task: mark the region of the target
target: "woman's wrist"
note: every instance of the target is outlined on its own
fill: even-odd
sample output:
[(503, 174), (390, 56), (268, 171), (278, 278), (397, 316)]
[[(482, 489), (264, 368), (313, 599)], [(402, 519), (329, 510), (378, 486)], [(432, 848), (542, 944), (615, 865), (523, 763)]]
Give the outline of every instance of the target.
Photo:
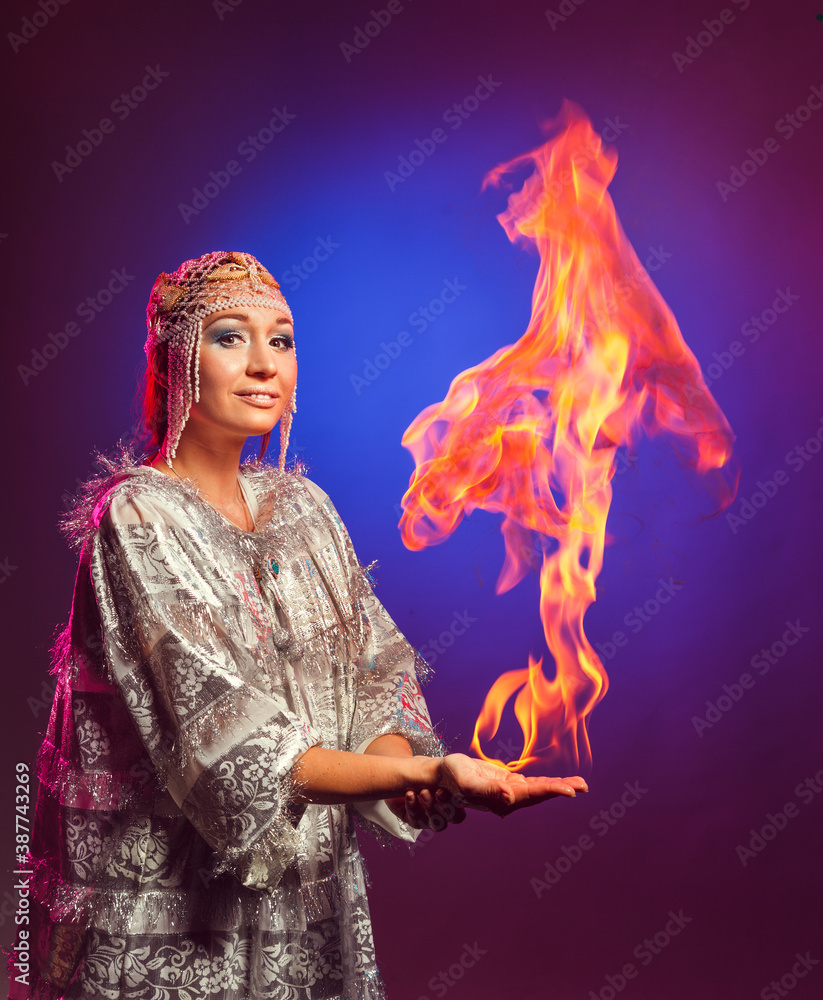
[(418, 792), (424, 789), (428, 789), (433, 792), (441, 785), (441, 774), (442, 758), (438, 758), (419, 755), (405, 760), (407, 790)]

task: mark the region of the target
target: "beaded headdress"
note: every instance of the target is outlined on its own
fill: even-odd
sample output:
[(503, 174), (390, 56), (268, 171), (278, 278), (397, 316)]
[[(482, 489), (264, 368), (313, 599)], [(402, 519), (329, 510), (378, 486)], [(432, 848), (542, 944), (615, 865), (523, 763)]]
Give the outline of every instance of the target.
[[(159, 344), (168, 342), (167, 431), (162, 450), (167, 461), (174, 458), (182, 431), (187, 421), (192, 402), (199, 400), (199, 354), (203, 319), (212, 313), (237, 306), (278, 308), (293, 321), (292, 313), (275, 279), (254, 256), (245, 253), (216, 251), (185, 262), (173, 272), (160, 274), (153, 286), (146, 311), (148, 332), (145, 349), (148, 359)], [(287, 403), (280, 420), (280, 468), (284, 467), (292, 416), (296, 409), (296, 389)]]

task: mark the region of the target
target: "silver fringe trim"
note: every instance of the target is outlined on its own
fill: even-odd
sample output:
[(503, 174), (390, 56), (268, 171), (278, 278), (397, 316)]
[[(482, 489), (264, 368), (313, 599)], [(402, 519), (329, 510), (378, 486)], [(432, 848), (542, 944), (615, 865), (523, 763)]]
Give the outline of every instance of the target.
[(122, 811), (152, 800), (158, 793), (157, 786), (148, 780), (148, 771), (155, 772), (149, 761), (145, 760), (146, 771), (110, 772), (93, 772), (85, 771), (62, 756), (59, 749), (46, 738), (38, 751), (36, 767), (41, 785), (46, 787), (62, 805), (72, 807), (76, 802), (91, 798), (97, 808), (110, 811)]
[(169, 889), (144, 891), (136, 895), (130, 891), (75, 885), (66, 882), (43, 861), (37, 862), (29, 881), (30, 895), (48, 911), (52, 923), (99, 929), (111, 936), (120, 937), (149, 933), (161, 923), (173, 933), (185, 933), (194, 926), (234, 930), (244, 926), (283, 927), (282, 912), (288, 912), (291, 931), (300, 932), (299, 919), (303, 915), (307, 925), (338, 915), (344, 903), (361, 898), (368, 884), (363, 858), (359, 852), (341, 862), (339, 871), (313, 882), (277, 887), (268, 892), (245, 891), (233, 880), (222, 881), (220, 871), (204, 873), (203, 878), (214, 878), (208, 893)]
[[(113, 489), (130, 479), (142, 463), (130, 447), (120, 442), (112, 456), (95, 451), (95, 461), (100, 471), (83, 483), (68, 509), (59, 519), (60, 528), (72, 547), (79, 551), (93, 536), (110, 503)], [(296, 461), (291, 469), (283, 470), (257, 462), (242, 466), (243, 473), (260, 486), (256, 491), (258, 497), (265, 495), (258, 518), (258, 528), (271, 522), (272, 514), (287, 493), (297, 487), (303, 495), (302, 481), (306, 466)], [(176, 490), (182, 488), (193, 498), (200, 497), (200, 491), (187, 480), (169, 480), (177, 485), (166, 494), (173, 499)], [(161, 487), (163, 482), (159, 481), (154, 487)]]

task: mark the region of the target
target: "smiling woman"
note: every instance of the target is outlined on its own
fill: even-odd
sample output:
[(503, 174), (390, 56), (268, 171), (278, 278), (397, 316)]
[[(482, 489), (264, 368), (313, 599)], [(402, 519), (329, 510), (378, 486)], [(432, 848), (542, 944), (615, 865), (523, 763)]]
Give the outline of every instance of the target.
[[(201, 420), (208, 422), (210, 416), (215, 427), (225, 426), (244, 438), (260, 433), (268, 433), (280, 417), (295, 388), (297, 371), (291, 319), (284, 314), (258, 307), (246, 313), (222, 312), (212, 317), (204, 328), (200, 364), (201, 400), (192, 405), (189, 415), (190, 428)], [(270, 411), (264, 415), (256, 415), (229, 405), (237, 401)]]
[[(374, 956), (364, 876), (353, 821), (403, 840), (464, 820), (466, 807), (499, 813), (587, 789), (582, 779), (527, 778), (460, 754), (443, 754), (418, 685), (426, 667), (376, 599), (333, 504), (320, 488), (284, 466), (297, 377), (292, 314), (273, 276), (250, 254), (216, 252), (158, 277), (148, 305), (147, 367), (144, 412), (152, 449), (143, 464), (128, 455), (89, 484), (66, 526), (81, 552), (70, 621), (55, 646), (56, 698), (39, 758), (40, 784), (29, 859), (30, 926), (21, 928), (10, 971), (13, 998), (137, 1000), (353, 1000), (385, 997)], [(279, 420), (282, 435), (278, 468), (261, 463), (268, 436)], [(249, 436), (262, 436), (261, 461), (241, 467), (240, 456)]]
[[(229, 309), (215, 313), (204, 322), (200, 345), (198, 389), (174, 449), (164, 440), (151, 464), (167, 474), (188, 478), (185, 470), (198, 468), (201, 489), (208, 500), (231, 520), (247, 528), (250, 515), (239, 488), (236, 475), (224, 476), (224, 469), (235, 470), (239, 465), (240, 455), (248, 437), (260, 435), (263, 439), (261, 458), (273, 428), (287, 410), (289, 419), (294, 411), (297, 368), (291, 315), (277, 308), (256, 306), (241, 312)], [(289, 422), (281, 421), (282, 434), (280, 468), (285, 466)], [(154, 380), (162, 385), (164, 377), (157, 353), (150, 358)], [(208, 490), (203, 484), (204, 473), (208, 483)], [(223, 483), (228, 484), (230, 492), (226, 493)]]

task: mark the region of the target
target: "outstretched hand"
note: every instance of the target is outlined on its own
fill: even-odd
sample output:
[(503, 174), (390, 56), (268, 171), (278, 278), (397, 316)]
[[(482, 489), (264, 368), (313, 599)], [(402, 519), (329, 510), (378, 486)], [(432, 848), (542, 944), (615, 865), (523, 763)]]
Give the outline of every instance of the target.
[(452, 754), (443, 758), (441, 769), (441, 785), (450, 795), (453, 800), (464, 807), (493, 812), (502, 817), (518, 809), (533, 805), (558, 796), (575, 797), (577, 792), (588, 792), (588, 787), (583, 777), (575, 776), (566, 778), (527, 776), (512, 772), (503, 767), (462, 754)]
[(583, 777), (528, 777), (491, 763), (462, 754), (451, 754), (442, 759), (439, 774), (439, 784), (435, 790), (425, 789), (417, 793), (410, 791), (403, 797), (387, 800), (390, 809), (402, 820), (417, 829), (429, 828), (438, 832), (451, 824), (465, 821), (467, 808), (492, 812), (503, 817), (518, 809), (534, 805), (554, 797), (575, 797), (577, 792), (588, 792), (588, 787)]

